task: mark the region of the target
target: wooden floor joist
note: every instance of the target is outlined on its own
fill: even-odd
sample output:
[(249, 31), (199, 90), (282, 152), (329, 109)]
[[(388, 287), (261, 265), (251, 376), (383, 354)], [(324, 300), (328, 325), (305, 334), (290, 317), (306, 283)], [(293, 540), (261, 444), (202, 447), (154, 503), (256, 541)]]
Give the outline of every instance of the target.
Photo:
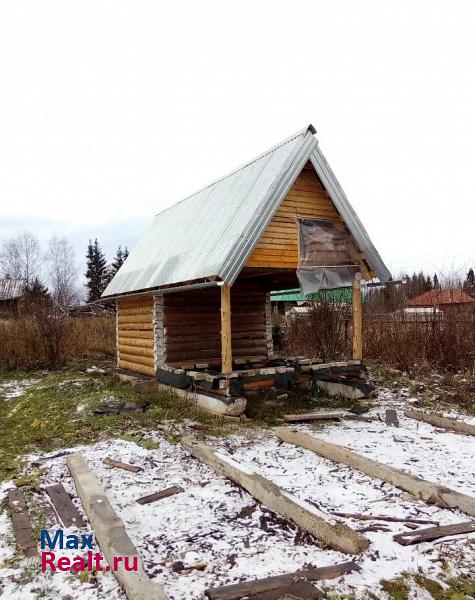
[[(115, 512), (106, 495), (104, 490), (82, 456), (78, 454), (73, 454), (67, 457), (67, 465), (74, 480), (77, 492), (93, 530), (97, 542), (109, 565), (114, 565), (115, 557), (124, 557), (119, 563), (116, 568), (111, 570), (121, 586), (129, 600), (167, 600), (167, 596), (161, 586), (151, 580), (145, 572), (141, 558), (136, 548), (128, 536), (122, 521)], [(136, 559), (138, 566), (136, 571), (126, 570), (124, 563), (125, 556), (128, 557), (131, 565)]]
[(430, 413), (409, 409), (404, 411), (404, 415), (409, 418), (425, 422), (437, 427), (455, 431), (462, 434), (475, 436), (475, 426), (456, 419), (445, 417)]
[(307, 509), (306, 503), (292, 496), (271, 481), (245, 468), (226, 456), (219, 454), (205, 444), (198, 442), (193, 438), (182, 438), (181, 443), (193, 456), (209, 466), (222, 475), (230, 479), (242, 487), (265, 506), (293, 522), (304, 531), (308, 532), (329, 546), (333, 548), (349, 554), (357, 554), (367, 549), (370, 544), (366, 537), (343, 524), (333, 524), (312, 512), (310, 505)]
[(390, 483), (430, 504), (434, 504), (444, 508), (456, 508), (469, 515), (475, 516), (475, 497), (464, 494), (438, 484), (425, 480), (379, 462), (365, 457), (345, 447), (322, 440), (308, 434), (296, 431), (289, 427), (278, 427), (276, 432), (280, 440), (308, 449), (332, 461), (345, 464), (366, 474)]

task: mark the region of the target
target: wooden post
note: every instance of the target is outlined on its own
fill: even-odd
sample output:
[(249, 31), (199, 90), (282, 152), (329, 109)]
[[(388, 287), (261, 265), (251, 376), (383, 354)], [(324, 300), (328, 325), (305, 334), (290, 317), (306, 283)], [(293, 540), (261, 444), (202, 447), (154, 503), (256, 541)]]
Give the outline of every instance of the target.
[(353, 360), (362, 360), (362, 315), (361, 279), (361, 274), (357, 273), (355, 276), (352, 288), (352, 305), (353, 327)]
[(232, 370), (232, 346), (231, 323), (231, 311), (230, 286), (225, 282), (221, 287), (221, 335), (222, 373), (230, 373)]

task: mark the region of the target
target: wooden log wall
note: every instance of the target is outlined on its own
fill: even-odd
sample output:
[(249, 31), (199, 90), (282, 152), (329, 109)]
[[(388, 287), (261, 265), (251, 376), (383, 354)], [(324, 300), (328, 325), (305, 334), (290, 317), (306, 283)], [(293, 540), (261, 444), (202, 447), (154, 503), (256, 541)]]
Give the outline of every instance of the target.
[(296, 269), (298, 264), (298, 234), (297, 217), (318, 218), (342, 223), (341, 218), (319, 179), (312, 166), (308, 163), (298, 177), (254, 249), (245, 266), (250, 267), (290, 268)]
[(117, 301), (118, 341), (118, 364), (119, 368), (148, 375), (155, 375), (154, 362), (154, 341), (153, 324), (154, 318), (153, 313), (154, 307), (153, 296), (151, 295), (127, 299), (121, 299)]
[[(165, 294), (164, 322), (166, 333), (166, 364), (174, 366), (189, 363), (204, 362), (221, 364), (221, 342), (220, 287), (212, 287), (188, 292)], [(231, 288), (231, 329), (233, 358), (246, 357), (267, 357), (266, 319), (265, 310), (266, 290), (257, 282), (238, 280)]]

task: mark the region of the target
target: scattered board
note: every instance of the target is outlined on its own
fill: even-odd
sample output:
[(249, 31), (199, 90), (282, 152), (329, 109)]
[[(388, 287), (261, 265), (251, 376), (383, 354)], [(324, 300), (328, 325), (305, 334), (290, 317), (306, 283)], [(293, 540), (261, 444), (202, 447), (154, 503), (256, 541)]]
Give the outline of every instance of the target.
[(121, 462), (110, 458), (103, 459), (103, 463), (109, 466), (122, 469), (125, 470), (136, 473), (142, 471), (142, 468), (140, 467)]
[(403, 518), (391, 516), (381, 515), (376, 515), (361, 513), (330, 512), (331, 515), (347, 518), (352, 518), (357, 520), (368, 521), (377, 521), (398, 522), (420, 524), (430, 524), (437, 525), (439, 523), (431, 520), (408, 517)]
[(38, 555), (37, 544), (34, 537), (33, 530), (25, 499), (23, 494), (18, 488), (8, 491), (9, 505), (16, 543), (18, 548), (23, 551), (26, 557), (34, 557)]
[(250, 600), (321, 600), (325, 598), (323, 593), (308, 581), (302, 580), (284, 587), (252, 596)]
[(344, 524), (332, 524), (315, 513), (310, 505), (297, 499), (271, 481), (240, 465), (229, 457), (216, 452), (210, 447), (191, 438), (183, 438), (180, 444), (196, 458), (211, 467), (217, 472), (233, 481), (270, 509), (296, 524), (302, 530), (310, 533), (332, 548), (350, 554), (357, 554), (367, 549), (369, 545), (369, 541), (366, 537)]
[(75, 526), (82, 529), (86, 524), (75, 506), (66, 490), (62, 484), (57, 484), (46, 487), (46, 491), (60, 519), (65, 527)]
[(176, 486), (172, 486), (165, 489), (137, 499), (136, 502), (142, 505), (146, 505), (159, 500), (176, 494), (180, 492), (183, 492), (183, 488)]
[(308, 413), (293, 414), (283, 415), (284, 422), (297, 422), (301, 421), (324, 420), (339, 420), (345, 416), (345, 413), (341, 412), (312, 412)]
[(468, 424), (464, 422), (454, 419), (420, 411), (408, 409), (404, 411), (404, 415), (409, 418), (425, 422), (440, 428), (452, 430), (462, 434), (475, 436), (475, 425)]
[(332, 461), (345, 464), (366, 474), (390, 483), (430, 504), (434, 504), (443, 508), (456, 508), (471, 516), (475, 516), (475, 497), (459, 492), (433, 482), (428, 481), (359, 454), (343, 446), (331, 443), (305, 433), (299, 432), (288, 427), (279, 427), (276, 431), (280, 440), (308, 449)]
[(391, 426), (398, 427), (400, 426), (398, 418), (397, 411), (393, 409), (386, 409), (385, 415), (385, 419), (386, 425)]
[(309, 568), (276, 576), (269, 577), (241, 583), (212, 588), (205, 590), (205, 594), (209, 600), (238, 600), (245, 596), (251, 596), (254, 598), (256, 594), (261, 594), (275, 590), (281, 590), (282, 587), (290, 585), (297, 582), (298, 580), (313, 581), (333, 579), (352, 572), (360, 571), (362, 569), (353, 561), (317, 568)]
[(457, 523), (457, 524), (433, 527), (415, 531), (404, 532), (394, 535), (393, 539), (401, 545), (408, 545), (430, 541), (444, 537), (475, 532), (475, 521), (467, 521), (469, 522)]

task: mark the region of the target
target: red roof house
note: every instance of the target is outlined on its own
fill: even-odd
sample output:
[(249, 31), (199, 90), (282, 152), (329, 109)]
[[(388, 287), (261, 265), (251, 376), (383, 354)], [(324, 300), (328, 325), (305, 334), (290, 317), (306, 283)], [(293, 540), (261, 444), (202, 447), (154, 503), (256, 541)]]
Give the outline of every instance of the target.
[(440, 308), (441, 310), (450, 309), (468, 308), (475, 309), (475, 298), (473, 298), (467, 294), (461, 289), (457, 288), (450, 288), (446, 289), (433, 289), (426, 292), (407, 302), (407, 307), (420, 308)]

